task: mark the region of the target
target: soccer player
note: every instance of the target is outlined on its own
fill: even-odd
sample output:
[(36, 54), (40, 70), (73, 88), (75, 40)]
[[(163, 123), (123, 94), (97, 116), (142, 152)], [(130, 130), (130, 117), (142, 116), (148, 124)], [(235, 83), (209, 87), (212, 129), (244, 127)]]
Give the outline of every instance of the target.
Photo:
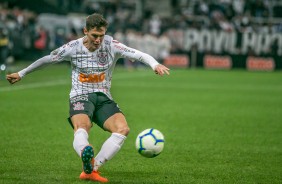
[[(105, 35), (108, 24), (102, 15), (98, 14), (91, 14), (86, 19), (86, 26), (84, 29), (85, 36), (76, 40), (71, 41), (55, 50), (48, 55), (37, 60), (26, 68), (17, 73), (13, 73), (6, 76), (7, 80), (12, 84), (18, 82), (26, 75), (46, 65), (60, 62), (64, 60), (71, 62), (72, 72), (72, 87), (70, 93), (70, 100), (69, 121), (74, 130), (74, 136), (73, 145), (74, 149), (81, 158), (83, 166), (83, 171), (80, 175), (80, 179), (85, 180), (90, 180), (102, 182), (108, 182), (108, 179), (99, 175), (98, 170), (104, 163), (112, 158), (121, 148), (129, 132), (129, 128), (125, 117), (118, 106), (112, 98), (110, 91), (112, 75), (116, 62), (120, 58), (126, 58), (133, 61), (138, 60), (150, 66), (156, 74), (161, 75), (169, 74), (169, 68), (159, 63), (150, 55), (129, 47), (115, 40), (110, 35)], [(111, 133), (110, 137), (103, 143), (101, 149), (95, 157), (93, 148), (88, 141), (88, 134), (92, 126), (92, 121), (103, 129)]]

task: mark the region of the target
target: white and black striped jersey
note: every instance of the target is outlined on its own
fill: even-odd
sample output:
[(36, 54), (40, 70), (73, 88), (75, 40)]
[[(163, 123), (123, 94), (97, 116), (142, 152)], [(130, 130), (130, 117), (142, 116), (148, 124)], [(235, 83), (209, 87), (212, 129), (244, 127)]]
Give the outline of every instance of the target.
[(111, 36), (105, 35), (102, 43), (100, 47), (93, 52), (91, 52), (84, 46), (83, 41), (86, 38), (84, 37), (72, 41), (51, 52), (50, 57), (51, 63), (58, 62), (66, 60), (71, 63), (72, 71), (72, 86), (70, 94), (70, 97), (85, 94), (96, 92), (102, 92), (106, 94), (109, 98), (112, 98), (110, 92), (111, 83), (112, 77), (112, 73), (114, 69), (116, 63), (119, 58), (126, 58), (132, 61), (138, 60), (146, 64), (150, 65), (153, 70), (158, 63), (154, 58), (147, 54), (141, 52), (135, 49), (129, 47), (113, 39)]

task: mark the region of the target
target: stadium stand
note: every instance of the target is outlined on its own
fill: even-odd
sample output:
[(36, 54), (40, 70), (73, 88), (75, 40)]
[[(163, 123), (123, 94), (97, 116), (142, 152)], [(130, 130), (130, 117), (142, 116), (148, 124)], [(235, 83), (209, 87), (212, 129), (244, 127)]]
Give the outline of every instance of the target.
[[(42, 0), (44, 6), (40, 5), (40, 7), (30, 0), (25, 1), (13, 0), (7, 1), (0, 1), (0, 16), (3, 26), (9, 30), (9, 45), (10, 55), (16, 58), (27, 59), (33, 59), (52, 50), (63, 43), (82, 35), (82, 19), (88, 14), (96, 12), (103, 13), (111, 25), (107, 32), (128, 45), (149, 53), (158, 59), (162, 61), (170, 54), (184, 54), (192, 61), (187, 64), (194, 67), (199, 66), (204, 66), (206, 54), (223, 56), (230, 55), (233, 67), (246, 67), (247, 56), (258, 57), (272, 58), (276, 69), (281, 69), (282, 65), (280, 61), (282, 54), (282, 21), (281, 9), (282, 3), (278, 0), (252, 0), (248, 1), (240, 0), (173, 0), (161, 1), (133, 0), (122, 0), (118, 1), (112, 0), (103, 1), (97, 0), (84, 0), (80, 1), (74, 0), (67, 1), (59, 0)], [(46, 35), (43, 49), (36, 48), (35, 42), (39, 39), (42, 34)], [(52, 26), (45, 23), (52, 21)]]

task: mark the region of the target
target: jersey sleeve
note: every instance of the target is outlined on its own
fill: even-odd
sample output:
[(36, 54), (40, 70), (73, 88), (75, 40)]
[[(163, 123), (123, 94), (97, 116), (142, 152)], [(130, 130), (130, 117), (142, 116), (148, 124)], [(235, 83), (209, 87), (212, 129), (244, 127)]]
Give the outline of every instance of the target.
[(50, 56), (51, 55), (46, 55), (48, 56), (45, 56), (37, 60), (31, 64), (27, 67), (18, 72), (19, 76), (22, 78), (29, 73), (33, 72), (34, 71), (44, 67), (45, 66), (52, 64), (52, 62)]
[(79, 43), (77, 39), (66, 44), (51, 52), (50, 55), (45, 56), (37, 60), (33, 63), (29, 65), (29, 66), (18, 72), (19, 76), (22, 78), (29, 73), (42, 68), (48, 65), (60, 62), (65, 60), (70, 61), (71, 55), (71, 53), (74, 47)]
[(78, 46), (79, 41), (78, 40), (74, 40), (58, 48), (50, 53), (52, 63), (53, 62), (60, 62), (66, 60), (66, 61), (70, 61), (71, 57), (71, 52), (72, 54), (73, 49), (77, 44)]
[(115, 55), (119, 58), (125, 58), (130, 60), (134, 62), (136, 60), (144, 63), (148, 65), (154, 70), (156, 66), (157, 65), (159, 64), (153, 57), (148, 54), (142, 52), (133, 48), (127, 46), (115, 40), (112, 41), (112, 45)]

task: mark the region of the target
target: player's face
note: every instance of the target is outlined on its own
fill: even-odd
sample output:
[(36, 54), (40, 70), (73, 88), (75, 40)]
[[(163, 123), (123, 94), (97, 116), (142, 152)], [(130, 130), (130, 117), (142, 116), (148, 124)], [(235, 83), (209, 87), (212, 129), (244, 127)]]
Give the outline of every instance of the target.
[(100, 47), (101, 44), (104, 38), (106, 32), (106, 28), (105, 27), (97, 28), (96, 27), (90, 30), (86, 30), (88, 29), (84, 28), (84, 33), (87, 37), (88, 39), (89, 49), (94, 50), (95, 50)]

